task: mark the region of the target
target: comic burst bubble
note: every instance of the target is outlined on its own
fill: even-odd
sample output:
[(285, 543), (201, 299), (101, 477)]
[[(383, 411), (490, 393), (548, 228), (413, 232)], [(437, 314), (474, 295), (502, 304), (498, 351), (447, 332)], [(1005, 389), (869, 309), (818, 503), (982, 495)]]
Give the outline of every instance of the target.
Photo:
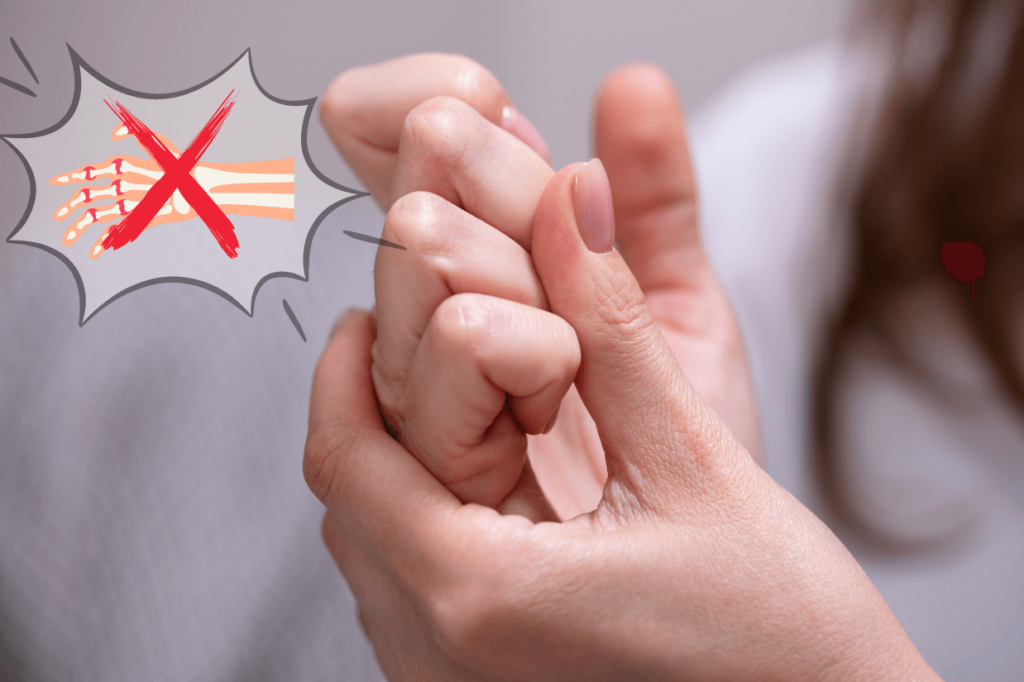
[(315, 100), (287, 101), (270, 96), (257, 82), (248, 51), (210, 81), (171, 95), (134, 92), (107, 80), (70, 49), (75, 72), (75, 93), (70, 109), (59, 123), (41, 132), (1, 137), (16, 151), (30, 177), (30, 197), (25, 213), (7, 241), (41, 247), (68, 264), (80, 291), (80, 325), (116, 299), (142, 287), (165, 282), (189, 283), (214, 291), (251, 316), (260, 285), (275, 276), (307, 280), (310, 247), (315, 230), (332, 209), (366, 194), (330, 181), (313, 166), (306, 145), (306, 135)]

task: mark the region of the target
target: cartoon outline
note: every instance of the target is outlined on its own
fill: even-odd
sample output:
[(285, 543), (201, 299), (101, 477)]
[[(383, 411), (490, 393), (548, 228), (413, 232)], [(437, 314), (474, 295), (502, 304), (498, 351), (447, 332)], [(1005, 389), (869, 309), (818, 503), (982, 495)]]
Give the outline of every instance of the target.
[[(212, 77), (192, 87), (172, 93), (147, 93), (131, 90), (116, 84), (91, 67), (70, 45), (66, 43), (74, 70), (74, 95), (68, 111), (55, 125), (41, 131), (0, 136), (1, 140), (11, 148), (22, 162), (29, 177), (29, 198), (25, 212), (5, 242), (13, 244), (21, 244), (39, 248), (59, 258), (70, 269), (78, 288), (80, 300), (79, 328), (116, 300), (130, 293), (155, 284), (176, 283), (196, 286), (213, 292), (238, 308), (250, 318), (254, 317), (256, 297), (264, 282), (277, 277), (284, 277), (309, 282), (309, 262), (313, 238), (323, 220), (335, 209), (351, 201), (368, 196), (369, 192), (353, 189), (330, 180), (313, 163), (308, 150), (307, 134), (310, 118), (318, 96), (306, 100), (290, 101), (272, 96), (262, 86), (256, 77), (250, 48)], [(329, 186), (352, 194), (328, 206), (314, 220), (307, 233), (303, 257), (303, 275), (287, 272), (273, 272), (262, 277), (254, 287), (250, 305), (251, 313), (238, 301), (228, 293), (204, 281), (187, 277), (161, 277), (133, 284), (100, 304), (89, 316), (85, 317), (86, 297), (84, 283), (77, 269), (68, 257), (51, 247), (31, 241), (19, 241), (14, 238), (27, 222), (35, 205), (36, 193), (35, 177), (27, 158), (8, 139), (20, 139), (40, 137), (52, 134), (68, 123), (76, 112), (81, 94), (81, 69), (85, 69), (93, 78), (110, 88), (127, 95), (144, 99), (171, 99), (189, 94), (210, 84), (232, 69), (240, 60), (247, 57), (251, 78), (259, 91), (270, 100), (283, 106), (306, 106), (300, 137), (302, 152), (306, 164), (318, 179)]]

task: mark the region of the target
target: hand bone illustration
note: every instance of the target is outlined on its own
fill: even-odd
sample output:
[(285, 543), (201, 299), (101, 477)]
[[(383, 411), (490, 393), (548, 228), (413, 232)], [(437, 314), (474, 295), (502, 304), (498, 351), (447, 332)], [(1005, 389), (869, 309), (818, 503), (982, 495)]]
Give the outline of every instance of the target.
[[(84, 186), (54, 212), (54, 219), (62, 222), (80, 209), (84, 208), (64, 234), (63, 243), (67, 247), (75, 243), (86, 229), (97, 223), (109, 223), (123, 219), (139, 204), (146, 193), (165, 173), (152, 157), (113, 156), (98, 164), (84, 166), (62, 175), (51, 177), (50, 184), (56, 186), (111, 179), (108, 185)], [(257, 216), (294, 221), (294, 158), (267, 161), (219, 164), (199, 161), (190, 174), (226, 214)], [(147, 229), (161, 223), (182, 222), (199, 216), (176, 189), (173, 194), (149, 224)], [(103, 242), (108, 232), (109, 226), (99, 237), (89, 253), (93, 260), (104, 252)], [(131, 136), (127, 128), (119, 122), (111, 136), (115, 142)], [(177, 158), (182, 152), (164, 136), (156, 135)], [(113, 203), (97, 203), (113, 198)]]

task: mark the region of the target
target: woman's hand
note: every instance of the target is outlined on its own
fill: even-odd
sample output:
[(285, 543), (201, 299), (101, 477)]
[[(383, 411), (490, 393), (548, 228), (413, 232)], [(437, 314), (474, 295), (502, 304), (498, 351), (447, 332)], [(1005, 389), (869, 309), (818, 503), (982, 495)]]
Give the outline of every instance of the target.
[[(436, 239), (446, 231), (449, 209), (433, 206), (427, 197), (412, 198), (389, 217), (384, 231), (425, 248), (419, 255), (381, 250), (377, 264), (378, 312), (389, 316), (380, 337), (385, 345), (405, 331), (399, 371), (382, 399), (385, 413), (402, 423), (401, 392), (418, 337), (442, 299), (457, 293), (482, 293), (545, 309), (545, 302), (521, 258), (501, 235), (490, 235), (477, 245), (472, 235), (485, 235), (484, 223), (490, 223), (528, 252), (532, 214), (549, 171), (538, 166), (524, 150), (481, 124), (484, 120), (512, 134), (546, 160), (550, 158), (542, 139), (514, 107), (496, 79), (484, 68), (464, 57), (430, 54), (407, 57), (345, 72), (331, 85), (321, 103), (321, 116), (332, 139), (386, 211), (403, 195), (416, 190), (433, 191), (471, 215), (456, 218), (448, 241)], [(741, 337), (729, 304), (709, 264), (699, 237), (695, 185), (681, 109), (670, 80), (657, 68), (639, 64), (615, 71), (605, 82), (595, 103), (595, 146), (611, 179), (620, 249), (641, 282), (655, 316), (679, 362), (700, 393), (759, 461), (761, 449), (757, 414)], [(562, 519), (595, 508), (605, 480), (604, 454), (593, 423), (572, 387), (550, 435), (530, 437), (530, 458), (549, 500)], [(416, 314), (405, 319), (390, 314), (392, 300), (406, 301)], [(440, 95), (469, 104), (461, 109), (450, 99), (419, 106)], [(409, 284), (424, 277), (431, 283), (422, 291)], [(378, 354), (384, 368), (390, 358)], [(497, 151), (492, 160), (483, 152)]]
[(565, 523), (539, 523), (460, 501), (386, 432), (374, 396), (370, 367), (374, 330), (373, 317), (354, 311), (341, 322), (323, 354), (315, 375), (304, 469), (310, 487), (328, 508), (323, 535), (361, 607), (361, 619), (390, 680), (569, 680), (675, 679), (893, 680), (936, 679), (857, 564), (825, 526), (763, 472), (686, 379), (625, 261), (610, 246), (610, 190), (598, 163), (561, 170), (547, 185), (533, 221), (533, 263), (552, 311), (574, 328), (582, 354), (576, 382), (582, 402), (594, 419), (608, 463), (608, 477), (599, 508)]
[[(392, 89), (402, 81), (411, 60), (384, 63), (341, 78), (325, 102), (363, 102), (346, 108), (324, 104), (338, 124), (333, 135), (361, 168), (388, 212), (381, 237), (408, 249), (379, 249), (375, 266), (377, 339), (374, 345), (373, 379), (383, 414), (406, 448), (463, 501), (519, 510), (518, 499), (543, 500), (526, 462), (526, 434), (547, 431), (578, 369), (579, 348), (570, 325), (551, 313), (528, 251), (535, 207), (553, 170), (537, 151), (495, 123), (508, 122), (506, 101), (493, 78), (467, 60), (435, 55), (415, 59), (433, 85), (410, 98), (404, 88)], [(359, 145), (363, 138), (385, 139), (384, 131), (351, 133), (361, 123), (387, 126), (386, 117), (357, 114), (381, 101), (392, 102), (384, 109), (403, 109), (418, 98), (438, 91), (459, 94), (462, 98), (435, 95), (406, 112), (384, 173), (365, 172), (378, 149)], [(483, 86), (457, 86), (470, 72)], [(554, 517), (546, 503), (536, 514)], [(522, 478), (517, 494), (507, 498)], [(475, 101), (479, 111), (464, 100)]]
[[(594, 155), (602, 161), (612, 187), (617, 247), (639, 284), (651, 313), (684, 373), (708, 406), (719, 415), (758, 463), (763, 459), (758, 414), (742, 337), (728, 298), (714, 273), (700, 237), (697, 187), (682, 107), (670, 79), (660, 68), (645, 64), (633, 64), (615, 70), (605, 79), (594, 100)], [(573, 392), (560, 412), (558, 425), (551, 434), (530, 438), (531, 462), (562, 519), (594, 508), (601, 496), (605, 459), (592, 422)], [(565, 452), (587, 453), (569, 458)]]

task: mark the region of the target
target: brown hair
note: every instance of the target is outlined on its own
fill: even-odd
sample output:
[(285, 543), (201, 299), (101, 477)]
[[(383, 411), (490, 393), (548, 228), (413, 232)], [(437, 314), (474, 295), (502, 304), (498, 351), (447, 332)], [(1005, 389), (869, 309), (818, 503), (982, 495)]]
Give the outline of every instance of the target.
[[(840, 466), (840, 385), (854, 339), (867, 334), (883, 349), (890, 364), (937, 394), (950, 390), (919, 361), (895, 313), (900, 299), (925, 287), (937, 290), (970, 334), (1012, 401), (1024, 412), (1024, 371), (1015, 341), (1024, 267), (1024, 13), (1021, 0), (877, 0), (869, 3), (875, 49), (880, 35), (892, 67), (849, 205), (852, 265), (849, 287), (827, 323), (811, 389), (813, 460), (816, 477), (832, 519), (881, 550), (906, 549), (914, 545), (872, 524), (858, 510)], [(949, 279), (939, 257), (943, 242), (977, 243), (987, 258), (986, 275), (978, 281), (975, 301), (970, 287)]]

